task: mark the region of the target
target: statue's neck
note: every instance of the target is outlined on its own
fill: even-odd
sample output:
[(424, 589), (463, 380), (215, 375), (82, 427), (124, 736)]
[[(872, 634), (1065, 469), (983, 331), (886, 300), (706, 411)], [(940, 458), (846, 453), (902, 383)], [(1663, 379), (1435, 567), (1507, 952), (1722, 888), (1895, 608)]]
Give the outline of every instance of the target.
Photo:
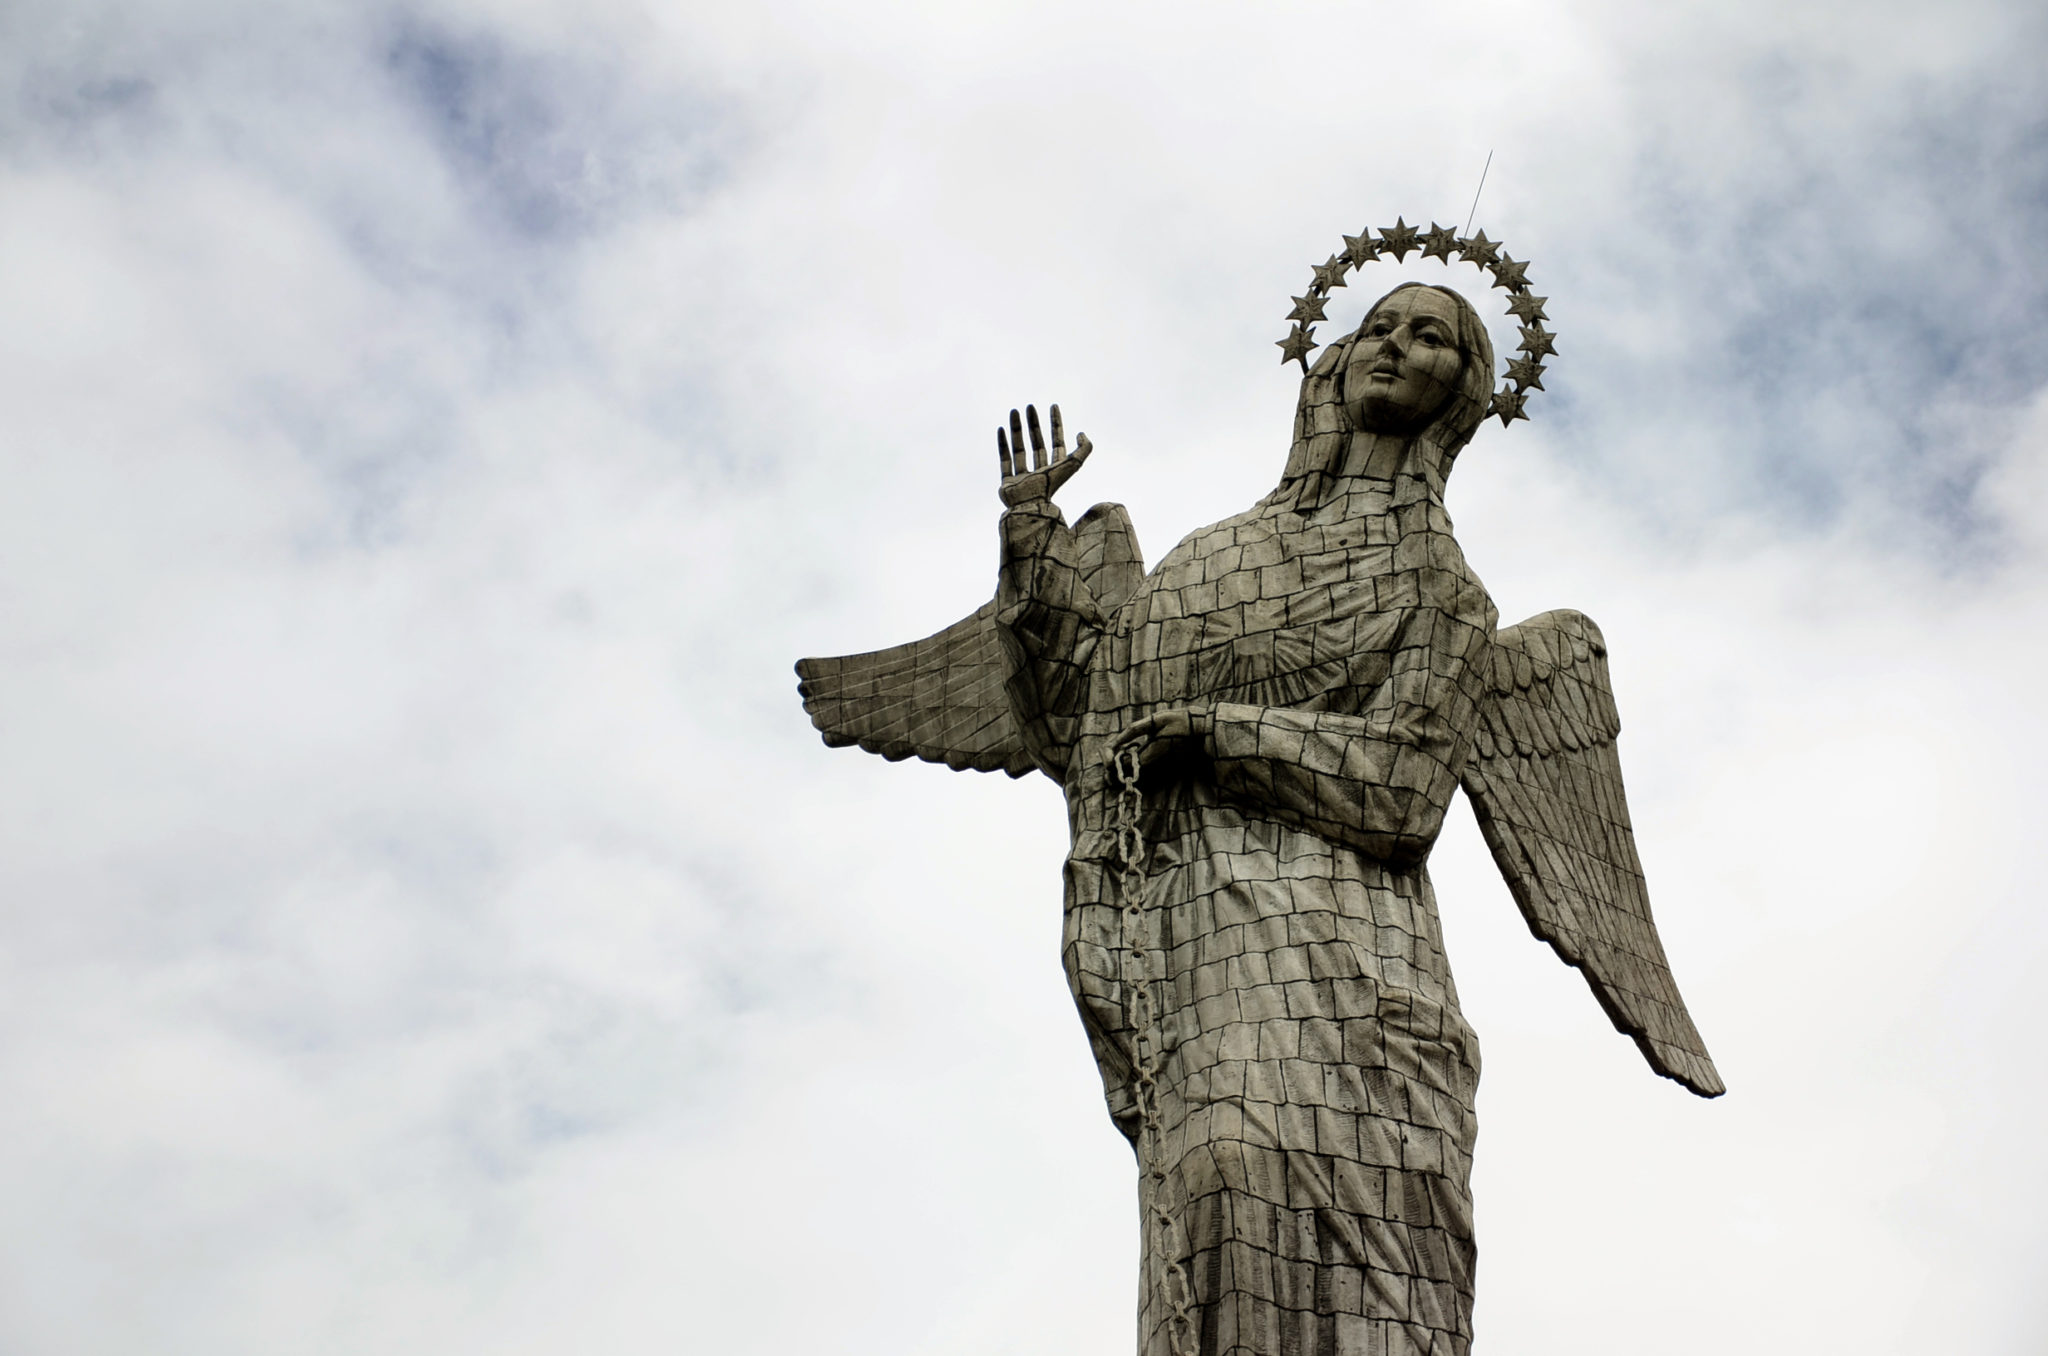
[(1421, 474), (1422, 454), (1429, 449), (1417, 436), (1377, 432), (1353, 431), (1346, 441), (1336, 473), (1341, 480), (1360, 478), (1391, 482), (1404, 475), (1417, 476)]
[(1443, 485), (1441, 470), (1442, 457), (1433, 443), (1417, 435), (1351, 430), (1330, 462), (1293, 479), (1286, 488), (1293, 490), (1287, 508), (1304, 514), (1349, 498), (1356, 492), (1368, 490), (1397, 504), (1428, 499), (1441, 500)]

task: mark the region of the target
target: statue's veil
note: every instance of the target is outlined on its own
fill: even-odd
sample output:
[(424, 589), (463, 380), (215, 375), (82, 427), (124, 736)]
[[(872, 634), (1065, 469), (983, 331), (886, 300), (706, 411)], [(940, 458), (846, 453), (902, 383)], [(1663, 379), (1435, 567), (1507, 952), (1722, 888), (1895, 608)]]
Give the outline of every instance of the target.
[[(1377, 300), (1354, 331), (1325, 348), (1302, 382), (1290, 454), (1279, 492), (1310, 502), (1320, 501), (1326, 483), (1341, 473), (1354, 429), (1345, 407), (1344, 374), (1357, 337), (1389, 299), (1406, 289), (1430, 285), (1407, 281)], [(1438, 495), (1454, 461), (1485, 418), (1492, 398), (1494, 357), (1490, 339), (1475, 309), (1461, 294), (1445, 286), (1432, 288), (1452, 300), (1457, 318), (1457, 340), (1464, 361), (1456, 390), (1440, 415), (1416, 436), (1414, 445), (1421, 456), (1419, 469)]]

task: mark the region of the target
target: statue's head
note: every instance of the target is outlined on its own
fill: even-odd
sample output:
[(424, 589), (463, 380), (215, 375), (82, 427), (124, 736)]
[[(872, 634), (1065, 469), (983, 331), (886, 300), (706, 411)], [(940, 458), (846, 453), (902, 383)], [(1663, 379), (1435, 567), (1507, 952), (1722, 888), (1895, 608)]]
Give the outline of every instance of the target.
[(1350, 426), (1362, 432), (1407, 435), (1426, 434), (1448, 462), (1471, 436), (1484, 416), (1493, 392), (1491, 343), (1476, 313), (1461, 295), (1450, 289), (1409, 282), (1396, 288), (1374, 304), (1358, 330), (1343, 343), (1344, 353), (1337, 373), (1338, 395)]
[(1485, 417), (1493, 395), (1493, 350), (1484, 326), (1470, 304), (1456, 291), (1410, 282), (1397, 287), (1373, 305), (1359, 329), (1323, 349), (1303, 380), (1293, 443), (1281, 486), (1291, 494), (1320, 494), (1330, 478), (1361, 474), (1390, 481), (1406, 469), (1439, 493), (1453, 462)]

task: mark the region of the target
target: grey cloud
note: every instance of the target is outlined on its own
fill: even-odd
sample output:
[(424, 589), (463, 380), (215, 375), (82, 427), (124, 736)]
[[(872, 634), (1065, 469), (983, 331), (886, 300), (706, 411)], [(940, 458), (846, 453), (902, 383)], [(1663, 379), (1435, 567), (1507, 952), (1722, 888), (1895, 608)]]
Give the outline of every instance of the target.
[(1817, 526), (1869, 512), (1905, 528), (1908, 541), (1939, 556), (1963, 549), (1988, 526), (1962, 512), (1986, 454), (1968, 412), (2021, 402), (2048, 378), (2048, 343), (2030, 320), (2048, 301), (2041, 272), (2028, 264), (2048, 182), (2048, 130), (2027, 94), (2041, 43), (1979, 49), (1954, 69), (1888, 73), (1852, 59), (1806, 64), (1789, 51), (1757, 52), (1707, 43), (1673, 88), (1639, 92), (1649, 129), (1623, 221), (1607, 229), (1657, 235), (1676, 267), (1659, 285), (1680, 298), (1693, 341), (1687, 361), (1651, 367), (1616, 352), (1601, 384), (1669, 393), (1661, 408), (1731, 425), (1723, 483), (1707, 489), (1708, 500), (1760, 505)]
[(383, 62), (399, 95), (419, 111), (428, 136), (479, 203), (485, 218), (536, 244), (556, 244), (600, 228), (626, 212), (653, 204), (673, 213), (686, 210), (721, 183), (733, 158), (739, 113), (725, 100), (663, 88), (635, 106), (632, 70), (618, 52), (563, 54), (513, 43), (491, 28), (436, 23), (422, 15), (402, 15), (384, 45)]
[(2041, 1107), (2035, 842), (2041, 471), (2041, 122), (2029, 99), (2039, 28), (2008, 6), (1951, 9), (1935, 40), (1754, 10), (1513, 10), (1378, 16), (1375, 52), (1434, 51), (1457, 75), (1375, 56), (1368, 82), (1300, 12), (959, 7), (253, 6), (237, 2), (11, 11), (0, 242), (0, 745), (0, 1346), (48, 1352), (1117, 1351), (1129, 1348), (1132, 1183), (1056, 967), (1060, 809), (1053, 791), (821, 749), (794, 701), (792, 659), (923, 635), (986, 600), (993, 562), (992, 425), (1011, 404), (1056, 398), (1099, 445), (1074, 501), (1128, 501), (1150, 554), (1265, 491), (1279, 471), (1295, 389), (1271, 349), (1290, 287), (1364, 220), (1462, 211), (1488, 145), (1500, 148), (1478, 222), (1536, 264), (1562, 350), (1531, 424), (1480, 435), (1450, 490), (1461, 539), (1507, 615), (1582, 606), (1612, 642), (1631, 792), (1666, 940), (1735, 1092), (1701, 1117), (1664, 1099), (1571, 976), (1534, 946), (1463, 819), (1435, 859), (1461, 985), (1486, 1044), (1481, 1342), (1569, 1352), (2033, 1350), (2043, 1181), (2027, 1138)]

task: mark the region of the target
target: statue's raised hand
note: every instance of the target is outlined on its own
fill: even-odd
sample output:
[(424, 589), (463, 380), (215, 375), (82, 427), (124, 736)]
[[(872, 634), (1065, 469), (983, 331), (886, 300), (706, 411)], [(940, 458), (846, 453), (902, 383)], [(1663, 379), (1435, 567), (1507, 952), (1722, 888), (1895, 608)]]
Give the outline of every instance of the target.
[[(1058, 405), (1050, 406), (1052, 448), (1049, 456), (1035, 406), (1027, 406), (1023, 421), (1014, 409), (1010, 412), (1008, 434), (999, 426), (997, 431), (1001, 480), (1000, 495), (1005, 505), (1013, 507), (1049, 499), (1080, 468), (1093, 448), (1086, 434), (1077, 435), (1075, 448), (1070, 456), (1065, 445), (1062, 417)], [(1029, 465), (1024, 446), (1024, 432), (1027, 422), (1031, 445)]]

